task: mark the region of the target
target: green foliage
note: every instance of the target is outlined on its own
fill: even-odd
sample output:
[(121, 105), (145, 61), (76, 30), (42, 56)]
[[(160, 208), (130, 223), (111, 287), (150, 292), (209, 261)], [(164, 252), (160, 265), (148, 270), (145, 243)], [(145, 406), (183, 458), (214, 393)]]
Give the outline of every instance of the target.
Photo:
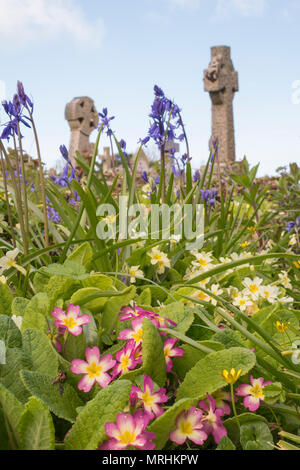
[(51, 377), (36, 372), (32, 372), (23, 370), (21, 373), (21, 377), (25, 385), (29, 392), (43, 403), (47, 408), (57, 416), (72, 423), (75, 422), (77, 414), (77, 408), (83, 405), (83, 404), (72, 386), (67, 383), (63, 385), (63, 393), (60, 392), (58, 385), (52, 383)]
[(20, 437), (20, 448), (24, 450), (55, 450), (55, 430), (51, 415), (49, 411), (41, 401), (34, 397), (31, 397), (25, 407), (25, 410), (21, 417), (18, 429)]
[(0, 315), (10, 315), (11, 310), (11, 306), (13, 298), (11, 291), (7, 284), (0, 281)]
[(266, 423), (257, 421), (252, 423), (244, 424), (241, 426), (240, 433), (240, 438), (241, 444), (244, 450), (273, 450), (273, 438), (269, 428)]
[(241, 369), (244, 376), (247, 373), (254, 367), (256, 360), (253, 352), (244, 348), (231, 348), (229, 349), (210, 354), (201, 360), (187, 373), (183, 382), (178, 389), (177, 400), (179, 400), (185, 397), (194, 398), (204, 398), (206, 393), (210, 394), (217, 390), (226, 384), (221, 374), (224, 369), (229, 370), (230, 371), (233, 367), (237, 371)]
[(31, 370), (36, 372), (45, 373), (51, 377), (56, 377), (58, 370), (58, 362), (57, 355), (49, 339), (44, 334), (37, 330), (33, 329), (26, 329), (22, 336), (23, 338), (23, 349), (26, 354), (31, 357), (32, 365)]
[(22, 336), (20, 331), (16, 325), (10, 317), (2, 315), (0, 315), (0, 339), (3, 340), (7, 348), (21, 348), (22, 346)]
[(166, 379), (166, 365), (164, 356), (163, 345), (162, 339), (157, 330), (151, 321), (147, 319), (143, 319), (143, 340), (142, 347), (143, 369), (146, 375), (150, 376), (159, 386), (163, 387), (165, 383)]
[(124, 380), (119, 381), (110, 385), (97, 393), (96, 397), (92, 400), (80, 411), (76, 421), (66, 438), (65, 445), (65, 450), (96, 450), (106, 437), (104, 427), (106, 422), (114, 422), (119, 412), (122, 412), (128, 401), (131, 388), (131, 382)]

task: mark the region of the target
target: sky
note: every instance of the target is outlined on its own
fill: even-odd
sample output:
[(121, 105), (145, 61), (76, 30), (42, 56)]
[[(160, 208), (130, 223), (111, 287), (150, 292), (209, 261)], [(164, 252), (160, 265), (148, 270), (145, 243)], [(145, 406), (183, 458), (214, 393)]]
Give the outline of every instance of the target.
[[(112, 126), (118, 139), (126, 139), (128, 151), (136, 151), (138, 140), (146, 136), (149, 125), (149, 116), (153, 95), (153, 87), (156, 83), (181, 107), (193, 159), (193, 168), (198, 168), (208, 159), (208, 143), (211, 132), (211, 105), (209, 94), (204, 92), (203, 73), (210, 61), (210, 47), (217, 45), (230, 45), (233, 63), (239, 74), (239, 92), (235, 94), (234, 105), (236, 151), (238, 161), (246, 155), (252, 165), (260, 163), (259, 175), (274, 175), (277, 168), (295, 161), (300, 163), (300, 62), (299, 58), (300, 28), (300, 0), (52, 0), (0, 0), (0, 99), (10, 99), (15, 91), (17, 80), (22, 80), (28, 95), (33, 98), (35, 105), (35, 117), (44, 161), (48, 167), (54, 166), (59, 159), (59, 145), (69, 143), (70, 131), (64, 116), (65, 104), (78, 96), (89, 96), (94, 100), (98, 113), (106, 106), (110, 115), (116, 116)], [(23, 146), (30, 154), (35, 155), (34, 139), (27, 132)], [(0, 114), (1, 124), (5, 123), (5, 116), (2, 110)], [(104, 138), (99, 146), (106, 146), (107, 142)], [(186, 152), (182, 143), (181, 152)], [(93, 133), (90, 140), (96, 140)]]

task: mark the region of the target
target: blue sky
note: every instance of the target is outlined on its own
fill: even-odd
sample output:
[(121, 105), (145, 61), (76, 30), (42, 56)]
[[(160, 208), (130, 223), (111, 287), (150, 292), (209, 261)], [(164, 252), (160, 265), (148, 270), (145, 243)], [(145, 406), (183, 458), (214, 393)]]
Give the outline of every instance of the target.
[[(207, 159), (211, 124), (210, 98), (203, 88), (203, 72), (210, 60), (210, 47), (214, 45), (231, 45), (233, 63), (239, 74), (240, 91), (236, 94), (234, 105), (237, 155), (238, 160), (246, 154), (252, 164), (261, 163), (260, 174), (275, 174), (276, 167), (300, 160), (300, 73), (299, 44), (300, 0), (69, 0), (0, 0), (0, 18), (1, 94), (5, 85), (7, 99), (14, 93), (16, 80), (22, 80), (29, 95), (34, 97), (36, 119), (44, 161), (51, 167), (59, 158), (58, 146), (69, 141), (69, 128), (64, 118), (64, 107), (73, 97), (87, 95), (94, 99), (98, 112), (105, 106), (116, 118), (112, 125), (118, 137), (127, 140), (129, 150), (136, 150), (138, 138), (146, 136), (154, 84), (161, 86), (169, 97), (174, 99), (182, 108), (195, 169)], [(27, 151), (35, 153), (33, 139), (29, 134), (24, 145)], [(101, 146), (108, 144), (104, 139)], [(1, 123), (5, 119), (2, 112)]]

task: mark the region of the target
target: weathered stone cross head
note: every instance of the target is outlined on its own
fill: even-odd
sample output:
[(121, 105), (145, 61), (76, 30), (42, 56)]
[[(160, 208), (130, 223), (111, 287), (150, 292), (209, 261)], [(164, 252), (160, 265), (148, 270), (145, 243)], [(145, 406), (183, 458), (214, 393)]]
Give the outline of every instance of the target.
[(212, 134), (210, 142), (210, 147), (212, 151), (212, 143), (217, 140), (219, 143), (219, 162), (226, 163), (235, 161), (235, 146), (234, 131), (233, 108), (233, 101), (234, 95), (238, 90), (238, 74), (234, 69), (231, 57), (230, 47), (224, 46), (211, 47), (211, 61), (207, 70), (204, 71), (204, 83), (205, 91), (209, 92), (212, 102)]
[(71, 137), (69, 151), (69, 156), (74, 166), (76, 164), (75, 159), (76, 151), (78, 151), (85, 156), (89, 156), (90, 150), (89, 136), (97, 126), (99, 122), (99, 116), (95, 107), (94, 102), (90, 97), (79, 97), (74, 99), (66, 105), (65, 112), (65, 117), (69, 124), (71, 129)]

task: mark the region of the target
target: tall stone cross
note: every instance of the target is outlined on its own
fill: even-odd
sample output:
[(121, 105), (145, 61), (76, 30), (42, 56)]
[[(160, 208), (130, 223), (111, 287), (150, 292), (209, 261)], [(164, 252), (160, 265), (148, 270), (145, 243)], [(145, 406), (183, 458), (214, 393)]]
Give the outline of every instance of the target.
[(231, 58), (231, 52), (230, 47), (224, 46), (211, 47), (211, 61), (207, 70), (204, 71), (204, 83), (205, 91), (209, 92), (212, 103), (212, 134), (210, 142), (210, 147), (212, 151), (213, 142), (217, 140), (219, 145), (219, 161), (225, 164), (235, 161), (235, 142), (234, 131), (233, 102), (234, 94), (239, 90), (238, 85), (238, 74), (235, 70)]
[(89, 156), (90, 152), (90, 147), (89, 138), (91, 133), (97, 126), (99, 122), (99, 117), (92, 99), (88, 97), (79, 97), (74, 99), (69, 103), (67, 104), (65, 110), (65, 117), (69, 124), (71, 129), (71, 134), (69, 150), (69, 157), (73, 165), (76, 165), (75, 156), (77, 150), (84, 156)]

